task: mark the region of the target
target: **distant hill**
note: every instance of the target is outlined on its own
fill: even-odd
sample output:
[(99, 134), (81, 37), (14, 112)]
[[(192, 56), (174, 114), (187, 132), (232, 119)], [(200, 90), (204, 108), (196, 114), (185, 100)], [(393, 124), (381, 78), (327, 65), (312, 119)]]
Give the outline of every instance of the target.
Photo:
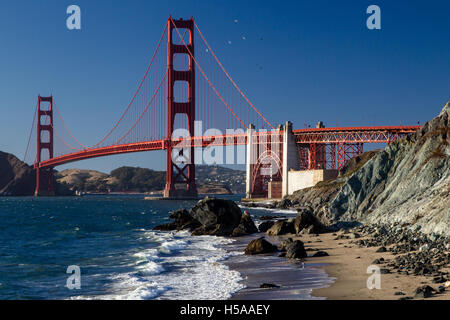
[[(29, 196), (34, 194), (36, 183), (35, 169), (11, 154), (0, 151), (0, 196)], [(64, 183), (55, 182), (55, 192), (59, 195), (68, 195), (72, 193)]]
[(35, 187), (35, 178), (34, 169), (18, 159), (18, 158), (11, 154), (0, 151), (0, 195), (16, 195), (20, 196), (33, 194)]
[[(59, 172), (55, 171), (55, 177), (56, 195), (72, 195), (75, 191), (100, 193), (109, 192), (147, 192), (158, 193), (162, 192), (165, 186), (165, 171), (157, 171), (144, 168), (123, 166), (114, 170), (109, 174), (93, 170), (69, 169)], [(0, 151), (0, 195), (23, 196), (33, 195), (35, 187), (35, 171), (33, 167), (26, 164), (13, 155)], [(218, 166), (196, 166), (196, 173), (198, 193), (221, 194), (245, 193), (245, 172)]]
[[(162, 192), (165, 186), (165, 171), (157, 171), (149, 169), (136, 167), (125, 167), (116, 168), (108, 174), (92, 170), (68, 169), (55, 174), (58, 182), (67, 184), (71, 189), (83, 192), (152, 192), (154, 193)], [(196, 176), (198, 191), (200, 193), (222, 194), (241, 193), (245, 193), (245, 172), (218, 166), (196, 166)]]

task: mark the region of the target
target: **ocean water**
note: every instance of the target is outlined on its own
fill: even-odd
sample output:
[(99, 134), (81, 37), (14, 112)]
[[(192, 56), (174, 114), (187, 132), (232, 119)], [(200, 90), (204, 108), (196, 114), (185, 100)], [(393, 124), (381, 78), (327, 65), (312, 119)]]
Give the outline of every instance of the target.
[[(101, 196), (38, 198), (27, 197), (13, 198), (0, 198), (0, 299), (227, 299), (246, 286), (240, 273), (223, 263), (230, 258), (242, 255), (242, 250), (229, 250), (235, 240), (209, 236), (192, 237), (186, 232), (159, 232), (150, 230), (156, 225), (169, 222), (168, 212), (180, 208), (190, 208), (196, 201), (145, 201), (142, 195), (113, 196)], [(72, 275), (66, 272), (69, 266), (79, 266), (81, 274), (81, 289), (70, 289), (66, 287), (67, 279)], [(267, 211), (249, 209), (254, 217), (268, 213)], [(239, 196), (228, 197), (237, 201)]]

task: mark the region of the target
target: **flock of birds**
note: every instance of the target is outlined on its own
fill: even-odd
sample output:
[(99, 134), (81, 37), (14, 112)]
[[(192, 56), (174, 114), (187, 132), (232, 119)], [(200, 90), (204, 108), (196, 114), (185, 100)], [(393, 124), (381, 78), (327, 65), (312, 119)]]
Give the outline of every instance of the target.
[[(263, 66), (259, 64), (256, 64), (256, 66), (259, 70), (263, 70)], [(247, 39), (248, 38), (244, 35), (242, 35), (241, 38), (242, 41), (246, 41)], [(264, 40), (262, 36), (258, 36), (258, 40), (261, 41), (263, 41)], [(227, 43), (228, 45), (232, 45), (232, 40), (228, 40)], [(234, 21), (235, 24), (239, 23), (239, 21), (240, 20), (236, 19)], [(206, 52), (209, 52), (208, 48), (207, 50), (206, 48)]]

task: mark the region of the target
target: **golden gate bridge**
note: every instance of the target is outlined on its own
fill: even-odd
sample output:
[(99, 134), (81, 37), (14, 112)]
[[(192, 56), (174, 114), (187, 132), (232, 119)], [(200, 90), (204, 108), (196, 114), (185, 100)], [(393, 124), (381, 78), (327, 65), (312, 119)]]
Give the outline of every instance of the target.
[[(363, 143), (389, 143), (417, 130), (419, 126), (404, 126), (317, 128), (294, 130), (287, 125), (275, 128), (252, 103), (228, 73), (207, 41), (192, 17), (188, 20), (175, 20), (169, 17), (146, 71), (124, 112), (110, 130), (93, 145), (87, 146), (76, 139), (65, 123), (53, 97), (38, 97), (35, 114), (24, 158), (26, 162), (33, 163), (36, 171), (36, 195), (54, 195), (54, 167), (81, 160), (118, 154), (159, 150), (166, 150), (166, 183), (164, 194), (166, 198), (196, 197), (194, 149), (230, 146), (247, 146), (247, 196), (267, 196), (267, 180), (278, 181), (283, 180), (283, 170), (289, 170), (286, 149), (288, 142), (286, 135), (288, 131), (295, 144), (296, 167), (302, 170), (327, 169), (340, 169), (350, 158), (363, 152)], [(200, 121), (204, 132), (199, 135), (195, 132), (196, 121)], [(182, 138), (173, 133), (180, 129), (186, 134)], [(269, 175), (263, 172), (266, 168), (270, 166)]]

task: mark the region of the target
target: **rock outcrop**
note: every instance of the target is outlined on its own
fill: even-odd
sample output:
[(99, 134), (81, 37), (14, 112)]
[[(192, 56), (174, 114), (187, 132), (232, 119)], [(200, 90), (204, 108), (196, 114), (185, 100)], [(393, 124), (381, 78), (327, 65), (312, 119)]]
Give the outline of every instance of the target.
[(238, 226), (233, 230), (232, 235), (233, 236), (241, 236), (253, 234), (258, 232), (258, 229), (251, 218), (252, 217), (248, 214), (244, 213), (241, 218), (241, 220)]
[(273, 226), (269, 228), (266, 232), (267, 235), (272, 236), (276, 236), (288, 234), (295, 234), (295, 230), (293, 221), (286, 220), (282, 220), (280, 221), (276, 221), (273, 225)]
[(307, 257), (307, 254), (303, 242), (299, 240), (293, 240), (292, 238), (288, 238), (288, 239), (283, 241), (280, 245), (280, 250), (286, 252), (285, 257), (288, 259), (301, 259)]
[(157, 226), (153, 229), (166, 231), (173, 230), (188, 230), (192, 232), (192, 235), (205, 235), (228, 236), (240, 236), (259, 232), (249, 214), (243, 214), (238, 206), (232, 200), (210, 198), (206, 197), (200, 201), (188, 211), (186, 209), (182, 209), (172, 212), (169, 217), (175, 221), (170, 223)]
[(411, 225), (421, 228), (422, 232), (450, 235), (450, 131), (448, 126), (450, 113), (450, 101), (444, 108), (438, 117), (426, 123), (420, 130), (404, 139), (390, 144), (385, 149), (378, 153), (361, 168), (351, 176), (338, 192), (334, 198), (317, 216), (330, 225), (356, 221), (360, 222)]
[(263, 221), (258, 227), (258, 231), (261, 232), (265, 233), (265, 232), (273, 226), (275, 222), (271, 220), (267, 221)]
[[(34, 195), (36, 180), (35, 171), (33, 167), (28, 165), (11, 154), (0, 151), (0, 196), (30, 196)], [(60, 183), (54, 180), (55, 194), (63, 196), (72, 195), (73, 193), (67, 186), (65, 183)], [(55, 170), (55, 176), (57, 173)]]
[(235, 228), (238, 227), (241, 221), (242, 213), (239, 207), (232, 200), (210, 198), (206, 197), (205, 199), (201, 200), (193, 207), (189, 211), (190, 216), (201, 224), (202, 226), (193, 231), (194, 236), (204, 234), (222, 236), (230, 236)]
[[(362, 223), (410, 226), (429, 234), (434, 233), (450, 236), (450, 133), (448, 125), (450, 113), (450, 101), (444, 107), (438, 117), (428, 122), (414, 134), (390, 144), (383, 150), (366, 153), (349, 161), (341, 171), (337, 179), (321, 182), (314, 187), (298, 191), (288, 197), (293, 207), (306, 206), (311, 208), (318, 223), (330, 230), (357, 225)], [(304, 220), (302, 216), (297, 222), (297, 229), (302, 227)]]
[(247, 255), (263, 254), (268, 253), (272, 253), (276, 251), (277, 251), (277, 247), (266, 240), (262, 236), (261, 238), (255, 239), (250, 242), (245, 249), (244, 253)]

